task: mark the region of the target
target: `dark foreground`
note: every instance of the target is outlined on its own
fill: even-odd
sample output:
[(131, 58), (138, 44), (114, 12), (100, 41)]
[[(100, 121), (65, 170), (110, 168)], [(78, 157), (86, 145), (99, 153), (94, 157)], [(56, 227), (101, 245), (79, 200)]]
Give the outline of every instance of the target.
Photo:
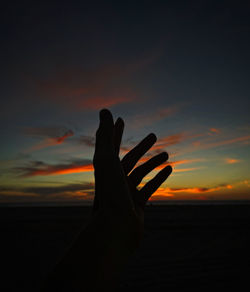
[[(145, 217), (145, 237), (141, 248), (131, 260), (121, 280), (121, 291), (211, 291), (215, 289), (236, 289), (240, 291), (250, 291), (250, 205), (178, 206), (147, 206)], [(0, 288), (1, 291), (39, 291), (39, 286), (48, 272), (59, 258), (81, 226), (87, 220), (90, 211), (89, 207), (19, 207), (15, 208), (0, 208), (1, 228), (1, 264), (2, 268)]]

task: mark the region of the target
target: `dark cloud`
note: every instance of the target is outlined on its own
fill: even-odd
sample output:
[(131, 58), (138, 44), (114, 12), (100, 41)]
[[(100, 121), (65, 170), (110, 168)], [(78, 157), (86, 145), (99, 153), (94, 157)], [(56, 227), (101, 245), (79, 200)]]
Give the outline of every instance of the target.
[(78, 139), (77, 137), (77, 142), (80, 142), (78, 143), (83, 144), (89, 147), (94, 147), (95, 145), (95, 138), (92, 136), (81, 135)]
[(39, 194), (41, 196), (46, 196), (52, 194), (62, 193), (69, 192), (82, 192), (90, 194), (93, 194), (94, 190), (94, 183), (88, 182), (84, 183), (78, 184), (69, 184), (61, 186), (56, 186), (44, 187), (40, 186), (38, 187), (34, 187), (24, 188), (23, 191), (26, 192)]
[(0, 186), (0, 203), (7, 202), (51, 202), (55, 201), (59, 202), (77, 200), (92, 201), (94, 194), (94, 183), (90, 182), (82, 182), (84, 183), (68, 184), (60, 186), (50, 186), (42, 187), (44, 186), (28, 187), (24, 188), (20, 187), (18, 188), (13, 186), (3, 187)]
[(16, 167), (12, 170), (16, 173), (21, 177), (29, 177), (43, 175), (41, 176), (50, 175), (57, 175), (74, 173), (90, 171), (93, 171), (92, 160), (86, 159), (76, 159), (67, 163), (57, 164), (47, 164), (41, 161), (31, 161), (25, 165), (23, 166)]

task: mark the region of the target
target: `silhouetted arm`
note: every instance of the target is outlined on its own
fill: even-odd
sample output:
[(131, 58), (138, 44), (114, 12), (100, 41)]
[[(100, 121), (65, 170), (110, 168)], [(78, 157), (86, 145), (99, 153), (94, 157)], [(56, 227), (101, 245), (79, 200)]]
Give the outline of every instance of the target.
[(124, 126), (124, 121), (120, 117), (114, 124), (112, 115), (109, 110), (105, 109), (100, 112), (100, 123), (96, 135), (96, 142), (93, 163), (95, 171), (95, 196), (92, 216), (88, 224), (79, 234), (62, 260), (58, 263), (46, 282), (42, 291), (98, 291), (105, 289), (116, 291), (120, 275), (128, 260), (140, 244), (143, 235), (144, 221), (144, 207), (148, 199), (167, 178), (172, 170), (171, 166), (166, 166), (152, 179), (139, 190), (136, 188), (147, 174), (168, 159), (167, 153), (163, 152), (155, 156), (133, 170), (134, 166), (156, 141), (156, 135), (150, 134), (120, 160), (119, 153)]

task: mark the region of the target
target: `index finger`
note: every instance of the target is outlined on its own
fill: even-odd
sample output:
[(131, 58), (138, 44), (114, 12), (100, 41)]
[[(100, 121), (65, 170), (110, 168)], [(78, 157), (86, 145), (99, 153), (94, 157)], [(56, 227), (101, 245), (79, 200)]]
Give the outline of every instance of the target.
[(113, 136), (114, 128), (114, 124), (113, 117), (110, 111), (106, 109), (102, 109), (99, 113), (99, 115), (100, 121), (98, 130), (96, 132), (95, 154), (95, 158), (98, 157), (104, 157), (108, 154), (110, 154), (114, 151)]
[(121, 161), (124, 171), (125, 174), (127, 175), (133, 168), (139, 160), (153, 145), (156, 142), (157, 138), (155, 134), (152, 133), (147, 136), (137, 145), (130, 151), (125, 155)]

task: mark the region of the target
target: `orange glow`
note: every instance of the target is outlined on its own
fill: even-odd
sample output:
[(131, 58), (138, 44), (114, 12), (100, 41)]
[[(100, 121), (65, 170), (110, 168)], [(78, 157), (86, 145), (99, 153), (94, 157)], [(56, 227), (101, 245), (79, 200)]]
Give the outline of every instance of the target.
[(230, 158), (225, 158), (225, 162), (228, 164), (233, 164), (241, 162), (239, 161), (241, 160)]
[(171, 162), (169, 161), (168, 163), (173, 166), (181, 164), (184, 164), (191, 163), (204, 161), (204, 159), (198, 158), (196, 159), (185, 159)]
[(169, 192), (173, 192), (174, 193), (179, 192), (196, 193), (212, 192), (218, 190), (222, 188), (222, 187), (206, 188), (195, 187), (191, 188), (166, 188)]
[(24, 175), (24, 177), (36, 176), (53, 175), (61, 175), (75, 173), (86, 172), (93, 171), (93, 165), (91, 164), (86, 164), (88, 165), (77, 166), (73, 166), (66, 168), (62, 169), (58, 169), (51, 166), (46, 167), (48, 168), (34, 170), (29, 172), (28, 174)]
[(174, 169), (174, 171), (175, 173), (182, 172), (194, 171), (195, 170), (201, 169), (204, 167), (191, 167), (193, 168), (188, 168), (178, 169)]
[(218, 134), (222, 132), (218, 129), (216, 128), (215, 128), (210, 128), (210, 132)]
[(57, 143), (57, 144), (61, 144), (65, 139), (74, 135), (73, 131), (71, 130), (70, 130), (66, 132), (63, 136), (56, 138), (55, 139)]
[[(175, 193), (187, 193), (190, 195), (195, 195), (195, 198), (204, 200), (207, 198), (204, 196), (199, 194), (209, 193), (225, 189), (232, 189), (233, 187), (234, 186), (227, 184), (229, 185), (223, 185), (212, 187), (185, 187), (177, 188), (163, 187), (159, 187), (156, 192), (155, 192), (150, 199), (150, 201), (152, 197), (153, 200), (164, 200), (164, 198), (169, 197), (175, 197)], [(146, 183), (141, 182), (139, 186), (140, 190)], [(197, 194), (199, 195), (197, 198)]]
[(169, 192), (168, 188), (165, 188), (162, 187), (158, 188), (156, 192), (153, 194), (154, 198), (159, 197), (171, 197), (175, 196), (173, 194)]
[(153, 195), (153, 197), (157, 196), (166, 197), (170, 197), (174, 196), (174, 193), (184, 193), (195, 194), (199, 194), (203, 193), (212, 192), (227, 188), (227, 189), (231, 189), (234, 187), (231, 185), (225, 185), (223, 186), (219, 186), (208, 188), (204, 187), (200, 187), (174, 188), (170, 188), (168, 187), (164, 188), (160, 187)]

